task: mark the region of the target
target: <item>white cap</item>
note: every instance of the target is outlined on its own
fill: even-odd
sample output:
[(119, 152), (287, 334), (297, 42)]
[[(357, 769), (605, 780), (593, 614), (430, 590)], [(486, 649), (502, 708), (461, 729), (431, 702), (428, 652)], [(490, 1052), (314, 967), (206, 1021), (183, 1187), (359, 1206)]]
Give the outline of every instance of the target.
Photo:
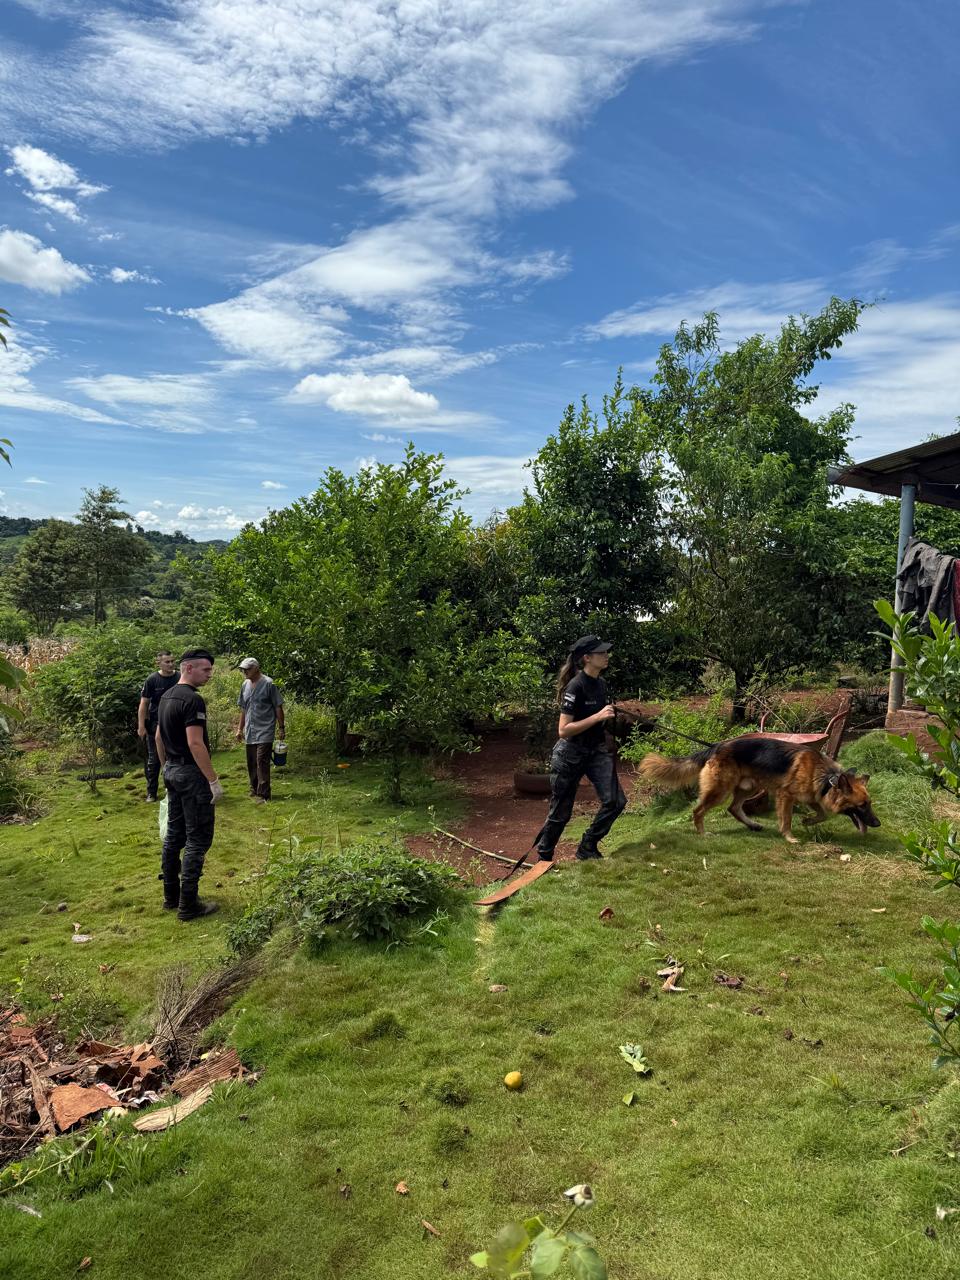
[(258, 660), (252, 657), (246, 657), (239, 663), (239, 667), (241, 670), (245, 670), (252, 666), (260, 666)]

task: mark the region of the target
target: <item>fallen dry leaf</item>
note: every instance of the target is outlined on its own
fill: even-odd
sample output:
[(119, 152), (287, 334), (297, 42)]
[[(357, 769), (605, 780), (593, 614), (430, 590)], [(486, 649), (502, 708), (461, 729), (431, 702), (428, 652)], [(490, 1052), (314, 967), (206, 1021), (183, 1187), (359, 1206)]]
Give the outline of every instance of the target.
[(409, 1189), (405, 1181), (401, 1181), (396, 1184), (395, 1190), (398, 1195), (409, 1195)]
[(492, 993), (500, 993), (506, 991), (508, 988), (506, 984), (494, 983), (489, 986), (488, 990)]
[(86, 943), (92, 940), (92, 935), (77, 933), (72, 934), (72, 942), (81, 944)]
[(613, 918), (614, 914), (612, 907), (606, 906), (599, 912), (599, 920), (604, 921)]
[(870, 908), (871, 912), (877, 914), (885, 913), (887, 908)]
[(731, 989), (738, 989), (742, 987), (744, 980), (743, 976), (735, 976), (719, 971), (714, 976), (714, 983)]
[(339, 1187), (339, 1195), (345, 1199), (349, 1199), (352, 1194), (352, 1184), (344, 1184)]
[(783, 1038), (787, 1041), (792, 1041), (794, 1037), (794, 1033), (791, 1028), (785, 1028), (783, 1034)]
[(851, 854), (845, 853), (841, 854), (839, 860), (845, 863), (851, 861)]
[(86, 1255), (81, 1261), (78, 1266), (78, 1270), (85, 1270), (89, 1268), (92, 1264), (92, 1258)]
[(117, 1101), (116, 1096), (111, 1097), (106, 1088), (95, 1086), (88, 1088), (76, 1083), (69, 1083), (53, 1089), (49, 1096), (49, 1101), (57, 1129), (62, 1133), (87, 1116), (105, 1110)]
[(673, 993), (680, 993), (686, 990), (676, 984), (683, 975), (685, 967), (669, 957), (667, 966), (657, 971), (657, 976), (665, 979), (661, 987), (662, 992)]
[(103, 963), (98, 965), (98, 971), (101, 975), (105, 975), (111, 972), (115, 968), (115, 964), (109, 964)]
[(421, 1222), (423, 1227), (432, 1235), (439, 1238), (441, 1233), (430, 1223), (426, 1220), (422, 1218)]

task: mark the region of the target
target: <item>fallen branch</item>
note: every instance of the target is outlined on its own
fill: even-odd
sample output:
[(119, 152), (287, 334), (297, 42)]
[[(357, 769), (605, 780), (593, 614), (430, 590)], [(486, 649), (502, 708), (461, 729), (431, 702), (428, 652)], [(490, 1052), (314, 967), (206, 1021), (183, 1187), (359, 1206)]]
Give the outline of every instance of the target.
[[(433, 829), (437, 834), (441, 835), (485, 856), (511, 865), (515, 863), (515, 859), (504, 855), (486, 850), (434, 825)], [(529, 868), (534, 864), (522, 861), (516, 865)]]

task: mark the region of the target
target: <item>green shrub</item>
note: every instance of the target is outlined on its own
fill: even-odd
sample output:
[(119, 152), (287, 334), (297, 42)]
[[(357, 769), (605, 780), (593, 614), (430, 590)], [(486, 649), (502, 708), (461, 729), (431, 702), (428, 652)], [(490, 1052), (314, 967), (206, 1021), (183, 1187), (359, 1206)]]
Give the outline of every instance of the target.
[(456, 910), (465, 901), (459, 875), (450, 867), (412, 857), (400, 843), (362, 842), (336, 853), (302, 850), (295, 838), (272, 850), (266, 873), (259, 883), (257, 900), (251, 903), (230, 931), (231, 945), (239, 952), (254, 950), (266, 940), (277, 926), (289, 922), (303, 940), (317, 947), (334, 931), (356, 940), (400, 942), (417, 930), (431, 932), (431, 920), (448, 911)]
[(39, 799), (37, 790), (25, 772), (18, 758), (0, 742), (0, 820), (15, 817), (28, 817), (36, 814)]
[(847, 744), (840, 753), (840, 760), (848, 768), (854, 769), (858, 772), (872, 775), (884, 773), (907, 774), (916, 777), (922, 775), (919, 767), (901, 750), (890, 743), (887, 733), (881, 730), (875, 730)]
[(34, 714), (57, 737), (82, 743), (85, 763), (91, 764), (91, 756), (103, 755), (111, 759), (135, 756), (139, 747), (136, 731), (139, 694), (143, 681), (155, 668), (155, 655), (165, 642), (148, 634), (135, 624), (123, 621), (85, 632), (76, 647), (60, 660), (43, 665), (31, 676), (29, 686)]
[(692, 709), (682, 701), (662, 703), (657, 719), (657, 726), (653, 731), (643, 734), (636, 732), (621, 750), (621, 754), (627, 761), (638, 762), (652, 750), (668, 756), (686, 756), (698, 750), (698, 744), (714, 744), (756, 729), (750, 725), (729, 726), (725, 714), (725, 703), (722, 693), (716, 693), (702, 709)]
[(14, 609), (6, 606), (0, 606), (0, 642), (11, 645), (25, 645), (30, 635), (30, 625), (27, 616)]
[(287, 699), (285, 708), (286, 714), (286, 739), (291, 758), (298, 761), (310, 756), (330, 755), (335, 741), (335, 732), (333, 715), (329, 710), (293, 699)]

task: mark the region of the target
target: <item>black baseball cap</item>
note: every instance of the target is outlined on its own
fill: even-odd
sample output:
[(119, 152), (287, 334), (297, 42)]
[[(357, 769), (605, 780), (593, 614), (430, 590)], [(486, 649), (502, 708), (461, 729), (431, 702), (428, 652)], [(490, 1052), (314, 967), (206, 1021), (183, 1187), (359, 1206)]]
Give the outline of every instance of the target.
[(582, 637), (575, 642), (570, 651), (574, 656), (584, 656), (591, 653), (608, 653), (613, 647), (613, 643), (604, 641), (595, 635), (588, 635)]

